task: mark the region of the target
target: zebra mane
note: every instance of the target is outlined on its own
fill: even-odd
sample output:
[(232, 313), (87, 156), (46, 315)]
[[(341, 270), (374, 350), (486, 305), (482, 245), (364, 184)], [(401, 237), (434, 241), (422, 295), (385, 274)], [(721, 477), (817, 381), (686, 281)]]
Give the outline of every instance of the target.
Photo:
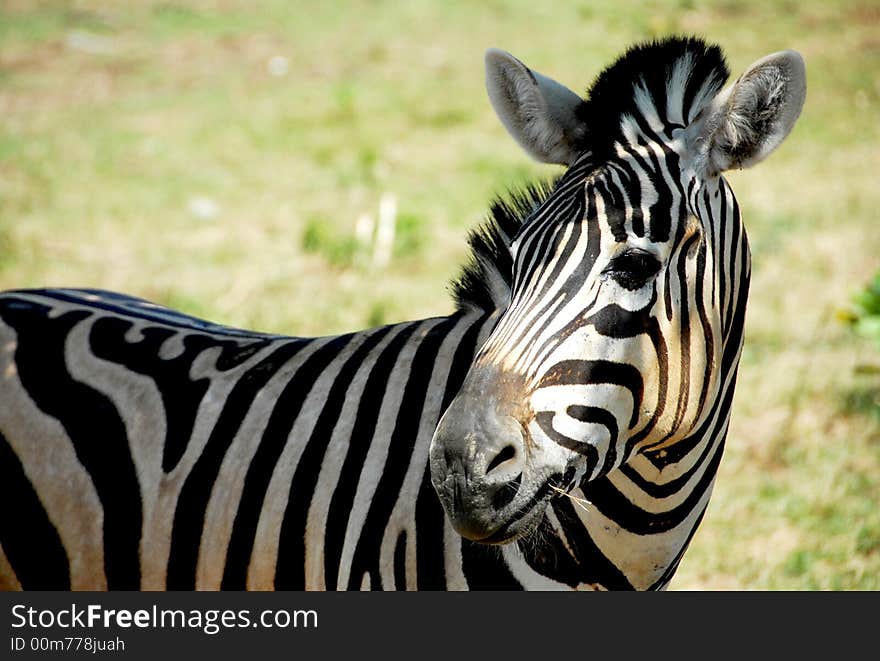
[(730, 72), (721, 48), (694, 37), (675, 36), (638, 44), (630, 48), (616, 61), (599, 74), (587, 92), (584, 103), (578, 110), (578, 116), (586, 126), (586, 134), (578, 147), (598, 153), (610, 149), (621, 134), (621, 123), (628, 117), (635, 118), (644, 117), (649, 103), (651, 113), (667, 127), (672, 124), (686, 124), (693, 120), (705, 104), (715, 96), (728, 79)]
[(468, 234), (470, 255), (458, 278), (452, 282), (452, 293), (458, 309), (477, 309), (490, 312), (505, 306), (508, 302), (512, 281), (513, 262), (510, 250), (510, 244), (525, 221), (551, 194), (556, 180), (530, 182), (520, 188), (509, 191), (506, 196), (496, 198), (491, 202), (487, 220)]

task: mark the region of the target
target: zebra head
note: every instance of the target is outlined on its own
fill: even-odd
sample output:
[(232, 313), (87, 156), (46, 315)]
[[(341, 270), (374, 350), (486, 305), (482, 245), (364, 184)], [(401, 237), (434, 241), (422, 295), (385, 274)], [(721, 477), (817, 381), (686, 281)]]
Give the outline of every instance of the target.
[(430, 452), (431, 480), (454, 527), (463, 537), (488, 543), (506, 543), (536, 528), (551, 498), (608, 473), (641, 452), (661, 452), (697, 434), (702, 423), (725, 401), (728, 407), (741, 346), (750, 257), (736, 202), (721, 172), (755, 165), (777, 147), (789, 133), (801, 111), (806, 89), (804, 65), (800, 55), (788, 50), (759, 59), (733, 84), (722, 90), (729, 74), (721, 50), (695, 39), (675, 39), (634, 47), (599, 76), (584, 99), (502, 51), (491, 50), (486, 54), (487, 91), (504, 126), (534, 159), (568, 166), (545, 199), (525, 219), (508, 246), (513, 264), (506, 301), (497, 312), (497, 322), (436, 429)]

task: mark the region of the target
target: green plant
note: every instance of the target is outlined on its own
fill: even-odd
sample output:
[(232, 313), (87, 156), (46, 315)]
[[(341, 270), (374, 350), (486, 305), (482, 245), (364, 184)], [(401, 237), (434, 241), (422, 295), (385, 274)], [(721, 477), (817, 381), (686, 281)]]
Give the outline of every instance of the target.
[(331, 224), (322, 218), (312, 218), (307, 223), (302, 238), (302, 246), (304, 251), (322, 256), (330, 265), (340, 268), (346, 268), (351, 266), (357, 257), (360, 248), (358, 243), (353, 237), (343, 236), (336, 232)]
[(857, 333), (874, 340), (880, 348), (880, 271), (878, 271), (870, 282), (853, 297), (853, 309), (845, 314), (845, 320), (849, 322)]

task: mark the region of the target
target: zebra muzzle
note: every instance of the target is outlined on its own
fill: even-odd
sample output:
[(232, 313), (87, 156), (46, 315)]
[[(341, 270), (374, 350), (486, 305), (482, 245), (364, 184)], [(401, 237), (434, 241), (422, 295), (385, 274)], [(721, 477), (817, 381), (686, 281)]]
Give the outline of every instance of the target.
[(494, 406), (467, 406), (458, 398), (451, 405), (438, 426), (431, 445), (430, 464), (433, 485), (453, 526), (462, 536), (474, 541), (488, 541), (509, 522), (510, 514), (515, 511), (524, 482), (526, 433), (523, 426), (515, 417), (499, 413)]

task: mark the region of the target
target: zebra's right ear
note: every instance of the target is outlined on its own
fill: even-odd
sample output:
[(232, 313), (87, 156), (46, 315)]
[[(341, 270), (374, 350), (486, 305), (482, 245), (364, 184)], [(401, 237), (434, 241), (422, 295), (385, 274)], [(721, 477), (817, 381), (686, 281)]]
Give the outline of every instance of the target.
[(542, 162), (569, 165), (579, 153), (576, 146), (585, 133), (585, 127), (577, 115), (577, 110), (584, 102), (579, 96), (561, 84), (530, 69), (509, 53), (496, 49), (489, 49), (485, 54), (486, 86), (490, 101), (497, 115), (507, 130), (531, 157)]

